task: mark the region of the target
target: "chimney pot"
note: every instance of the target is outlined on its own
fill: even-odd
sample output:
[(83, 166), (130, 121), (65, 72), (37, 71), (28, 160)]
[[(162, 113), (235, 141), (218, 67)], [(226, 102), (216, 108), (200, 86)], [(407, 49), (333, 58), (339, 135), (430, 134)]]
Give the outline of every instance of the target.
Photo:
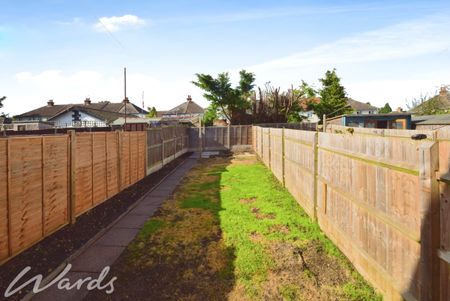
[(191, 95), (188, 95), (187, 100), (189, 102), (193, 101), (192, 100)]
[(90, 105), (91, 103), (91, 102), (90, 98), (86, 98), (84, 102), (85, 105)]
[(52, 107), (50, 106), (54, 106), (54, 102), (51, 98), (49, 101), (48, 99), (47, 106)]

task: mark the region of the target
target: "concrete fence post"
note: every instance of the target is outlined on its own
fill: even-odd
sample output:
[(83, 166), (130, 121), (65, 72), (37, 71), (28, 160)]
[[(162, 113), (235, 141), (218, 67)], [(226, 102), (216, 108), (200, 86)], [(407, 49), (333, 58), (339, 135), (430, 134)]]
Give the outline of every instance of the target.
[(420, 238), (421, 255), (419, 263), (420, 277), (419, 281), (420, 285), (419, 292), (421, 301), (439, 300), (440, 296), (440, 292), (439, 288), (440, 282), (439, 276), (440, 266), (440, 261), (437, 255), (437, 252), (440, 246), (440, 214), (439, 210), (440, 206), (439, 189), (436, 173), (439, 169), (439, 156), (438, 143), (429, 141), (420, 145), (419, 150), (420, 204), (421, 231)]
[(313, 181), (313, 186), (314, 184), (313, 191), (313, 211), (314, 219), (317, 223), (318, 218), (317, 213), (317, 207), (318, 202), (317, 197), (318, 199), (318, 160), (319, 162), (318, 153), (318, 132), (316, 131), (314, 135), (313, 143), (314, 159)]

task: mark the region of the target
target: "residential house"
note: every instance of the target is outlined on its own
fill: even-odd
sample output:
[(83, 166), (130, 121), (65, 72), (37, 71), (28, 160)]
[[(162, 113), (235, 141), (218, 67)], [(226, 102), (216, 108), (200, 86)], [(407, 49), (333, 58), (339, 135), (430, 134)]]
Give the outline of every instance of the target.
[(447, 87), (444, 86), (440, 88), (439, 94), (423, 102), (414, 108), (408, 111), (414, 115), (422, 115), (443, 114), (450, 113), (450, 95), (448, 91)]
[(192, 100), (191, 96), (188, 94), (187, 100), (181, 104), (162, 114), (162, 121), (176, 121), (182, 123), (189, 123), (194, 124), (198, 123), (198, 120), (202, 118), (204, 113), (204, 109)]
[(446, 126), (450, 126), (450, 114), (440, 114), (436, 115), (420, 115), (412, 116), (412, 129), (432, 130), (440, 128)]
[[(365, 103), (355, 100), (351, 98), (347, 98), (347, 103), (353, 110), (353, 114), (357, 115), (372, 114), (378, 114), (378, 107), (373, 106), (369, 103)], [(300, 100), (300, 105), (304, 111), (299, 114), (304, 117), (304, 121), (310, 122), (314, 123), (319, 122), (319, 117), (315, 114), (313, 110), (308, 109), (309, 105), (312, 101), (314, 103), (318, 103), (322, 100), (318, 97), (313, 98), (309, 98)]]
[(63, 104), (59, 105), (55, 104), (53, 100), (48, 101), (47, 105), (31, 111), (22, 114), (15, 117), (15, 122), (19, 123), (28, 122), (51, 122), (56, 127), (100, 127), (109, 126), (112, 122), (121, 117), (144, 117), (148, 112), (141, 108), (133, 104), (127, 99), (119, 103), (112, 103), (108, 101), (103, 101), (96, 103), (91, 102), (90, 98), (86, 98), (83, 104)]
[(366, 114), (377, 114), (378, 112), (378, 108), (374, 106), (372, 106), (369, 102), (365, 103), (358, 101), (355, 100), (351, 98), (348, 98), (347, 101), (348, 105), (353, 109), (353, 114), (359, 115)]
[(385, 114), (349, 114), (338, 116), (333, 118), (327, 119), (327, 124), (334, 124), (352, 127), (378, 128), (383, 129), (411, 129), (412, 125), (410, 113), (396, 112)]

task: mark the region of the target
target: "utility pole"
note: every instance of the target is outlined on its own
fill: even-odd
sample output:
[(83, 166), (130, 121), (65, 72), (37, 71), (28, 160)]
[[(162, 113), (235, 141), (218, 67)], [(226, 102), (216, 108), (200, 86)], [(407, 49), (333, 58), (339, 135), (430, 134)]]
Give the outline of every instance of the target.
[(124, 124), (124, 128), (126, 131), (127, 115), (127, 103), (128, 103), (126, 87), (126, 67), (124, 67), (124, 96), (125, 112)]

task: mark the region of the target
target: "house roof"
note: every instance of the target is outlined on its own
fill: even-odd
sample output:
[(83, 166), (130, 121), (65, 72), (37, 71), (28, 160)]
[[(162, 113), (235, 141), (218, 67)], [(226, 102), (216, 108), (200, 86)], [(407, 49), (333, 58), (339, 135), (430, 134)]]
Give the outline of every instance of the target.
[(188, 114), (200, 114), (204, 113), (204, 109), (193, 101), (192, 100), (190, 96), (188, 96), (187, 101), (173, 108), (165, 113), (165, 115), (169, 115)]
[[(126, 119), (126, 123), (129, 124), (140, 124), (144, 123), (145, 124), (149, 124), (151, 120), (151, 119), (146, 118), (132, 117), (127, 117)], [(118, 118), (111, 124), (116, 125), (121, 125), (125, 124), (125, 118), (123, 117), (119, 117), (121, 118)]]
[(347, 103), (351, 106), (353, 110), (358, 111), (366, 111), (364, 110), (374, 111), (378, 109), (377, 107), (370, 105), (370, 103), (365, 103), (358, 101), (355, 100), (351, 98), (347, 98)]
[(416, 107), (410, 110), (411, 113), (419, 113), (425, 110), (429, 111), (430, 109), (435, 110), (439, 110), (446, 111), (450, 110), (450, 95), (445, 87), (442, 87), (439, 94), (425, 101)]
[[(33, 117), (44, 117), (49, 120), (71, 109), (74, 109), (75, 107), (80, 110), (86, 110), (86, 112), (90, 111), (92, 114), (96, 114), (100, 116), (105, 120), (105, 118), (109, 119), (113, 117), (110, 113), (125, 114), (125, 105), (123, 102), (117, 103), (112, 103), (108, 101), (101, 101), (101, 102), (86, 104), (85, 103), (79, 104), (71, 104), (51, 105), (47, 105), (31, 111), (21, 114), (17, 116), (18, 118)], [(141, 108), (131, 103), (126, 103), (126, 114), (147, 114), (148, 112)]]
[(411, 120), (417, 124), (424, 125), (450, 125), (450, 114), (441, 114), (437, 115), (428, 115), (417, 117), (413, 117)]

